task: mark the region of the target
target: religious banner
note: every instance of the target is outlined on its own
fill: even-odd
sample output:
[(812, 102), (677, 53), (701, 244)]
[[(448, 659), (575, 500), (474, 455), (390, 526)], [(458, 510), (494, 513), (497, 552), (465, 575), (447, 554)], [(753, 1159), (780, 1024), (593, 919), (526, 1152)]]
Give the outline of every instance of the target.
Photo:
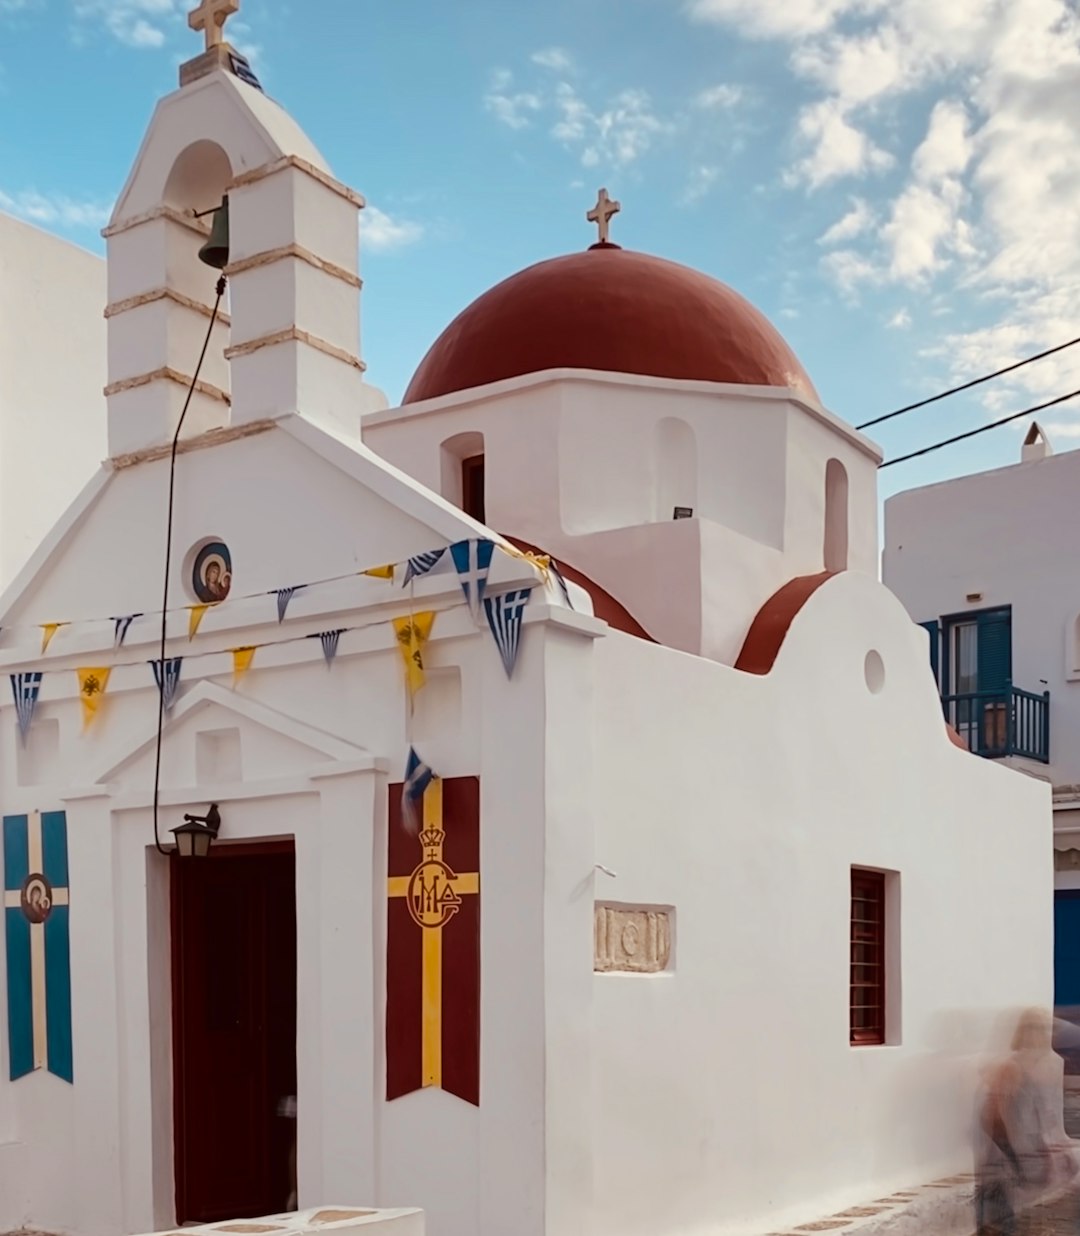
[(423, 658), (423, 647), (430, 635), (435, 617), (434, 611), (417, 614), (392, 620), (392, 622), (405, 664), (407, 685), (412, 696), (423, 687), (426, 679)]
[(423, 827), (419, 833), (409, 830), (403, 811), (404, 785), (391, 786), (389, 805), (386, 1047), (388, 1101), (424, 1088), (436, 1086), (478, 1107), (480, 1099), (480, 858), (479, 779), (465, 777), (446, 780), (431, 778), (422, 794)]
[(451, 556), (457, 570), (466, 601), (474, 618), (478, 618), (480, 604), (484, 595), (495, 544), (488, 540), (468, 540), (456, 543), (450, 547)]
[(140, 613), (130, 615), (117, 617), (113, 617), (114, 629), (114, 646), (118, 648), (123, 646), (125, 640), (132, 623), (138, 618), (144, 615)]
[(408, 559), (403, 582), (403, 586), (407, 585), (412, 579), (427, 574), (439, 561), (445, 553), (445, 547), (439, 549), (422, 553)]
[(14, 1081), (43, 1068), (66, 1082), (73, 1082), (67, 827), (64, 811), (8, 816), (3, 819), (4, 890), (10, 1078)]
[(29, 671), (10, 675), (19, 731), (24, 744), (30, 729), (40, 692), (43, 674), (39, 671)]
[(49, 623), (39, 624), (42, 631), (42, 641), (41, 652), (45, 653), (58, 630), (70, 624), (66, 622), (51, 622)]
[(519, 650), (524, 611), (529, 601), (532, 589), (528, 588), (505, 593), (492, 598), (485, 598), (484, 605), (489, 625), (499, 651), (508, 678), (512, 678)]
[(88, 727), (96, 717), (102, 699), (106, 690), (111, 670), (107, 667), (85, 667), (77, 670), (80, 698), (82, 702), (84, 728)]

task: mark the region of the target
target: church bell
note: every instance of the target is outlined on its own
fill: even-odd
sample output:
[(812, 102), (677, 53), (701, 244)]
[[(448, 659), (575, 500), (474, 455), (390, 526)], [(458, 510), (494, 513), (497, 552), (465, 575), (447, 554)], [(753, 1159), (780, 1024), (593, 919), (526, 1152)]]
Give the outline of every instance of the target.
[(229, 226), (229, 200), (227, 195), (222, 198), (221, 206), (214, 210), (210, 236), (198, 252), (199, 259), (205, 264), (214, 269), (223, 270), (229, 262), (230, 231)]

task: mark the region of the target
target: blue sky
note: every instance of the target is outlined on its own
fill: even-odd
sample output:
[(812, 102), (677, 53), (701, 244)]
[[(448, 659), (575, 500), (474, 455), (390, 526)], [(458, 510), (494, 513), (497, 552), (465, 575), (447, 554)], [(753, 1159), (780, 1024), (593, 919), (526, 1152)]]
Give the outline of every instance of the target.
[[(365, 192), (364, 349), (371, 379), (396, 401), (429, 344), (461, 308), (495, 281), (537, 260), (586, 246), (593, 236), (583, 217), (601, 184), (623, 203), (612, 239), (693, 265), (733, 285), (762, 309), (790, 340), (830, 409), (855, 423), (1080, 333), (1080, 131), (1074, 121), (1080, 89), (1080, 22), (1067, 0), (549, 0), (527, 5), (501, 0), (244, 0), (229, 37), (251, 56), (269, 93), (297, 117), (342, 179)], [(190, 0), (0, 0), (0, 207), (102, 252), (98, 230), (129, 168), (156, 99), (175, 86), (177, 65), (201, 48), (184, 21)], [(1080, 386), (1080, 346), (986, 389), (911, 414), (877, 431), (889, 457)], [(1016, 460), (1023, 423), (882, 473), (884, 492)], [(1080, 435), (1079, 400), (1044, 416), (1058, 450)]]

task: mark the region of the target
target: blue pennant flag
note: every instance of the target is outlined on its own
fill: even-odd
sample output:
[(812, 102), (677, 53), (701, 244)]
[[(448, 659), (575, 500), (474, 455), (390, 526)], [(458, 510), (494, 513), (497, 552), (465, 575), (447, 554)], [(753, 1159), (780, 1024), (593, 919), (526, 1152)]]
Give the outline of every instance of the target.
[(42, 1068), (71, 1084), (73, 1075), (67, 822), (63, 811), (6, 816), (3, 821), (4, 908), (7, 968), (8, 1046), (12, 1082)]
[(556, 579), (559, 585), (566, 603), (569, 608), (573, 610), (573, 605), (567, 583), (555, 560), (551, 559), (550, 564), (550, 568)]
[(303, 589), (306, 585), (299, 585), (276, 590), (278, 620), (280, 624), (284, 619), (289, 604), (297, 592)]
[(407, 566), (404, 577), (403, 586), (408, 584), (413, 578), (425, 575), (438, 563), (446, 551), (444, 547), (437, 550), (428, 551), (409, 558), (407, 562)]
[(414, 748), (410, 746), (402, 791), (402, 813), (405, 824), (414, 833), (419, 831), (421, 813), (417, 809), (418, 804), (422, 801), (424, 793), (435, 776), (434, 772), (417, 754)]
[(512, 591), (492, 598), (485, 598), (484, 603), (487, 619), (505, 668), (508, 678), (512, 677), (518, 654), (524, 612), (531, 596), (532, 588)]
[(16, 710), (18, 726), (22, 740), (25, 742), (30, 729), (39, 695), (42, 679), (42, 672), (25, 672), (10, 675), (12, 689)]
[(123, 646), (125, 640), (133, 621), (144, 616), (141, 612), (131, 615), (113, 618), (114, 626), (114, 646), (118, 648)]
[[(165, 714), (169, 713), (174, 705), (180, 681), (182, 662), (183, 658), (177, 657), (163, 661), (157, 660), (151, 662), (156, 685), (162, 697)], [(164, 664), (164, 672), (161, 670)]]
[(337, 653), (340, 636), (344, 633), (344, 629), (339, 629), (312, 634), (308, 638), (319, 639), (327, 666), (331, 664)]
[(483, 599), (495, 544), (489, 540), (469, 540), (452, 544), (450, 550), (467, 603), (474, 617), (478, 616), (480, 604)]

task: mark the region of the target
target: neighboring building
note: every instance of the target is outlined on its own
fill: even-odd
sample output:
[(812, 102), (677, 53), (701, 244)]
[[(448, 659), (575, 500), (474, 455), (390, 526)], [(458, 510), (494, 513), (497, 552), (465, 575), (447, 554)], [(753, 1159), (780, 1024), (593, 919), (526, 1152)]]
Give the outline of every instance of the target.
[(104, 261), (64, 240), (0, 213), (0, 588), (9, 584), (106, 454), (105, 386), (106, 378), (106, 270)]
[(1056, 925), (1056, 999), (1063, 1006), (1080, 1006), (1080, 559), (1073, 513), (1080, 514), (1080, 451), (1055, 454), (1043, 430), (1033, 422), (1023, 442), (1020, 463), (900, 493), (885, 502), (884, 580), (929, 634), (929, 655), (947, 717), (976, 753), (1049, 782), (1053, 786)]
[[(943, 724), (920, 633), (876, 575), (876, 447), (826, 410), (776, 329), (734, 292), (702, 274), (607, 243), (532, 267), (483, 295), (436, 341), (397, 410), (366, 384), (360, 355), (357, 223), (362, 204), (282, 109), (234, 75), (230, 48), (214, 43), (158, 108), (109, 228), (109, 458), (0, 601), (0, 660), (18, 690), (0, 714), (5, 926), (0, 1095), (0, 1224), (99, 1236), (334, 1204), (423, 1207), (431, 1236), (596, 1236), (734, 1229), (770, 1231), (965, 1168), (974, 1078), (945, 1047), (962, 1014), (969, 1051), (999, 1008), (1050, 999), (1050, 908), (1040, 904), (1050, 833), (1049, 789), (964, 753)], [(199, 262), (212, 206), (229, 194), (229, 317), (214, 319), (215, 273)], [(165, 662), (159, 662), (171, 444), (188, 386), (196, 390), (177, 458)], [(208, 858), (160, 853), (187, 814), (200, 844), (221, 825)], [(208, 332), (211, 350), (197, 386), (193, 366)]]

